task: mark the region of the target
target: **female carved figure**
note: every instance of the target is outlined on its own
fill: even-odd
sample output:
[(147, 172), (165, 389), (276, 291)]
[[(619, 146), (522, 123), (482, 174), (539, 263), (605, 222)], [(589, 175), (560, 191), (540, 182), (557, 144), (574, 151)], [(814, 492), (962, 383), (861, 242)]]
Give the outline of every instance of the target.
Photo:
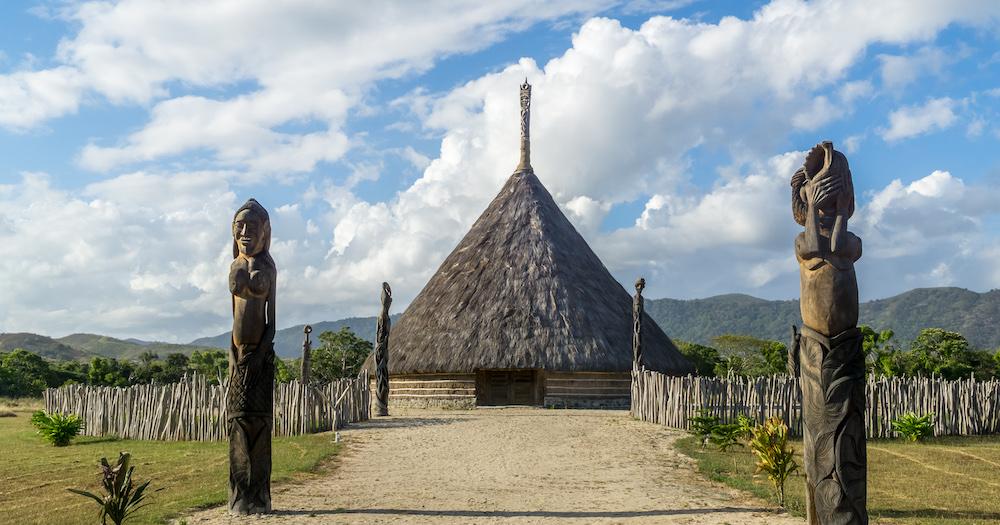
[(854, 264), (862, 255), (862, 240), (847, 230), (847, 223), (854, 210), (853, 184), (846, 156), (834, 150), (831, 142), (824, 142), (810, 150), (804, 165), (791, 178), (794, 219), (806, 229), (795, 239), (795, 250), (800, 269), (802, 327), (794, 339), (789, 362), (797, 362), (801, 379), (804, 426), (804, 458), (807, 477), (807, 517), (810, 524), (867, 524), (866, 499), (866, 454), (864, 419), (865, 399), (862, 339), (858, 328), (858, 291)]
[(250, 198), (236, 213), (232, 225), (234, 259), (229, 272), (229, 286), (232, 296), (233, 326), (229, 362), (229, 386), (227, 402), (230, 446), (229, 510), (235, 514), (267, 513), (272, 509), (269, 488), (271, 466), (271, 432), (273, 421), (273, 401), (276, 267), (269, 253), (270, 225), (267, 211), (256, 201)]

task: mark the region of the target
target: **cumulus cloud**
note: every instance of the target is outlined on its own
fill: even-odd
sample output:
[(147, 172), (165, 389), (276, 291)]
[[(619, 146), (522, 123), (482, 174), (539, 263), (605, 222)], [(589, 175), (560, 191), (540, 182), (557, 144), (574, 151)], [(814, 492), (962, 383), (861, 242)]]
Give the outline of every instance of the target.
[[(802, 155), (768, 156), (792, 128), (823, 124), (839, 104), (846, 106), (872, 93), (870, 81), (844, 81), (833, 99), (819, 92), (840, 82), (868, 45), (876, 42), (897, 43), (925, 40), (950, 23), (993, 16), (985, 4), (966, 5), (964, 10), (941, 10), (931, 4), (911, 17), (896, 17), (902, 4), (774, 2), (747, 20), (725, 18), (715, 25), (655, 16), (637, 29), (626, 29), (613, 19), (591, 19), (574, 35), (572, 48), (540, 67), (528, 59), (465, 84), (440, 96), (423, 92), (411, 94), (411, 106), (427, 128), (444, 131), (440, 154), (412, 187), (384, 206), (358, 205), (336, 236), (349, 245), (367, 236), (347, 234), (362, 225), (384, 224), (377, 235), (386, 247), (363, 243), (366, 272), (393, 259), (394, 267), (382, 275), (412, 275), (419, 286), (474, 220), (516, 164), (516, 86), (525, 75), (533, 83), (532, 150), (534, 170), (616, 275), (626, 283), (640, 272), (650, 277), (652, 295), (701, 296), (739, 288), (792, 297), (798, 280), (777, 278), (795, 271), (794, 260), (785, 256), (796, 230), (788, 209), (787, 181)], [(690, 186), (687, 155), (696, 147), (737, 158), (735, 166), (708, 193)], [(634, 227), (595, 236), (592, 224), (610, 207), (645, 196), (648, 202)], [(420, 237), (419, 256), (410, 267), (388, 256), (397, 240), (407, 243)], [(439, 210), (433, 214), (415, 213), (423, 209)]]
[(947, 128), (954, 124), (957, 119), (954, 109), (955, 101), (948, 97), (930, 99), (924, 105), (906, 106), (894, 111), (889, 116), (889, 127), (880, 132), (884, 140), (892, 142)]
[[(62, 18), (81, 28), (75, 36), (60, 41), (56, 58), (58, 67), (0, 75), (0, 126), (25, 129), (77, 109), (84, 96), (92, 93), (115, 104), (154, 104), (150, 123), (117, 143), (91, 143), (80, 153), (81, 166), (99, 171), (199, 150), (213, 152), (218, 165), (262, 172), (309, 171), (319, 162), (339, 159), (350, 143), (341, 130), (347, 110), (358, 103), (362, 91), (375, 81), (428, 69), (439, 56), (476, 50), (540, 21), (554, 20), (569, 14), (594, 12), (610, 4), (601, 0), (580, 2), (520, 0), (499, 3), (449, 2), (333, 4), (305, 1), (187, 2), (182, 9), (174, 4), (128, 0), (114, 3), (92, 1), (70, 4), (58, 11)], [(229, 97), (224, 92), (240, 83), (255, 86), (252, 92)], [(310, 124), (315, 130), (295, 133), (278, 131), (279, 126)], [(174, 94), (185, 89), (198, 88), (220, 91), (219, 95)]]
[(225, 312), (225, 283), (218, 277), (225, 272), (229, 220), (237, 202), (223, 174), (202, 172), (167, 175), (134, 173), (91, 184), (78, 194), (57, 189), (47, 174), (25, 172), (19, 182), (0, 189), (0, 241), (11, 256), (0, 261), (0, 285), (5, 291), (0, 317), (1, 326), (49, 334), (63, 334), (76, 331), (100, 331), (122, 335), (173, 340), (216, 326)]
[(46, 120), (76, 111), (80, 103), (83, 80), (77, 70), (67, 67), (58, 67), (52, 69), (37, 71), (20, 71), (0, 76), (0, 125), (16, 131), (26, 130)]
[[(872, 45), (924, 42), (952, 23), (987, 23), (1000, 11), (995, 3), (811, 2), (777, 0), (745, 20), (727, 17), (714, 24), (656, 16), (634, 30), (608, 18), (593, 18), (580, 26), (567, 50), (542, 65), (526, 58), (442, 92), (414, 91), (395, 105), (410, 108), (422, 131), (440, 137), (440, 149), (432, 158), (409, 147), (392, 152), (423, 171), (411, 185), (381, 203), (358, 199), (351, 185), (380, 176), (380, 164), (357, 162), (342, 185), (315, 176), (298, 195), (266, 203), (274, 219), (273, 254), (279, 266), (279, 324), (376, 313), (380, 281), (391, 281), (400, 308), (410, 301), (490, 201), (517, 164), (517, 86), (527, 76), (533, 85), (532, 164), (558, 203), (620, 281), (647, 276), (652, 296), (695, 297), (738, 290), (789, 298), (798, 292), (791, 243), (798, 229), (790, 215), (788, 181), (804, 152), (785, 152), (789, 135), (821, 125), (874, 92), (869, 80), (849, 78), (853, 67)], [(121, 104), (150, 104), (150, 121), (118, 141), (97, 140), (83, 149), (79, 162), (98, 171), (198, 154), (216, 171), (168, 173), (152, 169), (113, 177), (74, 195), (36, 173), (0, 190), (0, 242), (25, 256), (0, 267), (18, 307), (0, 312), (3, 325), (50, 333), (86, 330), (180, 341), (224, 329), (228, 323), (225, 286), (230, 216), (247, 191), (235, 182), (255, 173), (313, 173), (318, 164), (339, 159), (358, 139), (344, 127), (370, 87), (381, 80), (428, 69), (439, 56), (478, 49), (536, 22), (591, 8), (561, 3), (470, 3), (459, 9), (449, 3), (381, 9), (379, 4), (316, 11), (321, 4), (199, 3), (190, 9), (141, 9), (130, 2), (75, 4), (69, 15), (81, 25), (80, 34), (61, 43), (58, 59), (81, 79), (72, 94), (90, 93)], [(961, 243), (982, 238), (984, 219), (997, 212), (958, 177), (912, 173), (861, 199), (853, 226), (866, 241), (866, 295), (901, 267), (915, 284), (962, 273), (978, 257)], [(914, 231), (935, 220), (966, 232), (965, 237), (931, 231), (945, 255), (913, 258)], [(919, 108), (901, 108), (899, 129), (891, 116), (886, 141), (946, 126), (940, 117), (922, 125)], [(722, 158), (718, 181), (706, 187), (692, 183), (692, 157), (694, 153)], [(645, 202), (633, 225), (608, 232), (599, 227), (616, 206)], [(19, 117), (19, 126), (32, 126), (77, 107), (45, 105), (38, 116)], [(398, 35), (378, 30), (399, 16)], [(71, 298), (56, 303), (44, 295)]]
[(860, 207), (852, 224), (865, 243), (864, 273), (869, 289), (886, 294), (892, 283), (898, 283), (901, 276), (909, 286), (940, 286), (953, 284), (960, 274), (964, 286), (990, 288), (1000, 286), (1000, 273), (988, 269), (997, 267), (991, 258), (1000, 248), (1000, 242), (987, 227), (1000, 211), (1000, 191), (993, 185), (979, 184), (971, 185), (947, 171), (935, 170), (930, 174), (907, 183), (897, 179), (867, 196), (867, 203)]

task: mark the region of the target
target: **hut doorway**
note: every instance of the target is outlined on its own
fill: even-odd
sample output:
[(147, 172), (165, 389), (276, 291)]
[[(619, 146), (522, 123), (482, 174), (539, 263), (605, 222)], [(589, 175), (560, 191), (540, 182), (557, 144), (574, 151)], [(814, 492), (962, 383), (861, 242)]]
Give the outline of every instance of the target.
[(477, 405), (484, 406), (525, 405), (540, 405), (542, 397), (540, 390), (541, 385), (539, 370), (476, 370), (476, 395)]

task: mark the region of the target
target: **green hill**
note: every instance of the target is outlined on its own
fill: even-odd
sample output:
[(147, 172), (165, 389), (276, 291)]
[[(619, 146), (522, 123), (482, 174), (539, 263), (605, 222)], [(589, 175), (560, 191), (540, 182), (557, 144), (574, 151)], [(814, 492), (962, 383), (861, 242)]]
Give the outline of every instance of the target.
[(106, 336), (91, 334), (78, 333), (63, 337), (56, 340), (66, 345), (89, 354), (132, 360), (137, 359), (143, 352), (150, 352), (158, 355), (162, 358), (171, 353), (180, 353), (188, 355), (195, 351), (209, 349), (204, 346), (174, 344), (159, 342), (137, 342), (122, 340)]
[(5, 333), (0, 335), (0, 351), (7, 352), (17, 349), (23, 349), (49, 359), (58, 360), (85, 360), (93, 357), (86, 352), (62, 343), (49, 337), (30, 333)]
[[(920, 288), (893, 297), (865, 302), (860, 305), (860, 324), (867, 324), (878, 329), (891, 328), (896, 334), (895, 341), (904, 346), (915, 339), (921, 329), (934, 327), (962, 333), (977, 348), (993, 350), (1000, 347), (1000, 290), (979, 293), (959, 288)], [(739, 334), (787, 342), (790, 336), (790, 325), (801, 324), (798, 300), (771, 301), (738, 294), (730, 294), (695, 300), (658, 299), (646, 301), (646, 309), (670, 336), (676, 339), (707, 344), (713, 336), (725, 334)]]

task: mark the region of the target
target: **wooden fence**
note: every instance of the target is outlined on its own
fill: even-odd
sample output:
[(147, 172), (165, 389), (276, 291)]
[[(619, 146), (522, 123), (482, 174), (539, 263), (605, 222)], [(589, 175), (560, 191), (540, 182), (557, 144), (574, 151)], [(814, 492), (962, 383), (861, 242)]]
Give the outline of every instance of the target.
[[(47, 412), (74, 413), (84, 419), (83, 434), (93, 436), (114, 435), (124, 439), (213, 441), (228, 439), (226, 420), (226, 384), (210, 384), (205, 377), (196, 375), (176, 383), (136, 385), (127, 387), (100, 387), (81, 385), (70, 385), (46, 390), (43, 395)], [(367, 376), (324, 384), (303, 385), (297, 381), (275, 384), (273, 436), (286, 436), (340, 429), (348, 423), (366, 420), (370, 417), (370, 390)]]
[[(635, 418), (685, 430), (690, 427), (689, 419), (704, 409), (724, 422), (734, 422), (738, 415), (744, 414), (759, 422), (771, 416), (780, 417), (788, 426), (793, 435), (802, 436), (802, 405), (798, 379), (786, 376), (710, 378), (690, 376), (677, 377), (644, 370), (633, 373), (631, 413)], [(934, 413), (934, 435), (972, 435), (1000, 433), (1000, 380), (976, 380), (972, 378), (950, 381), (937, 378), (868, 378), (866, 385), (867, 402), (865, 420), (868, 438), (888, 438), (896, 436), (890, 424), (907, 411), (920, 415)]]

